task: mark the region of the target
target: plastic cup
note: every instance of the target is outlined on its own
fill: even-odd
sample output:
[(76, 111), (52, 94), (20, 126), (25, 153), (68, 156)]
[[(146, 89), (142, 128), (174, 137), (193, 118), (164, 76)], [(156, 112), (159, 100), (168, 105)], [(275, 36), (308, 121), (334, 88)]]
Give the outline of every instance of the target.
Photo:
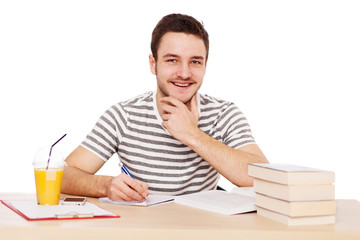
[(33, 163), (35, 179), (36, 189), (37, 201), (39, 205), (58, 205), (59, 203), (61, 186), (63, 174), (64, 166), (64, 159), (62, 154), (60, 151), (53, 148), (51, 153), (51, 157), (49, 162), (48, 169), (47, 167), (49, 156), (51, 146), (39, 149), (35, 155)]

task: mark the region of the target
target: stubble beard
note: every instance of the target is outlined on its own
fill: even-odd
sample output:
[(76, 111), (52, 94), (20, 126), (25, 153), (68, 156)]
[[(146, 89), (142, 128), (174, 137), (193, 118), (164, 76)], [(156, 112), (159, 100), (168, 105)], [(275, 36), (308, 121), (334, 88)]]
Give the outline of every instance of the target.
[[(197, 90), (189, 99), (183, 100), (176, 98), (178, 97), (172, 96), (171, 96), (167, 90), (166, 91), (166, 87), (161, 84), (161, 82), (158, 77), (157, 72), (157, 68), (155, 65), (155, 70), (157, 81), (157, 85), (158, 89), (161, 93), (161, 96), (165, 97), (169, 97), (169, 96), (174, 97), (185, 104), (186, 105), (188, 105), (193, 97), (197, 94)], [(164, 83), (167, 84), (167, 83), (168, 82)]]
[(173, 97), (184, 103), (186, 105), (188, 105), (193, 97), (197, 94), (197, 91), (187, 99), (183, 100), (180, 99), (175, 96), (171, 96), (167, 90), (166, 91), (166, 87), (162, 86), (163, 85), (158, 83), (160, 82), (158, 79), (157, 83), (158, 91), (160, 91), (161, 96), (166, 97)]

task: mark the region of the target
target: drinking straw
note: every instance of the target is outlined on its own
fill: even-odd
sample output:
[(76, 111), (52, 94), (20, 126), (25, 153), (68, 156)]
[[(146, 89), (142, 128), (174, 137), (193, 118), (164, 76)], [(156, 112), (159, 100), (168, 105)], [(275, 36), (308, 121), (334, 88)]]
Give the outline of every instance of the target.
[(52, 149), (58, 142), (64, 138), (67, 134), (65, 134), (53, 144), (50, 149), (49, 156), (47, 163), (46, 170), (48, 170), (50, 159), (51, 157)]

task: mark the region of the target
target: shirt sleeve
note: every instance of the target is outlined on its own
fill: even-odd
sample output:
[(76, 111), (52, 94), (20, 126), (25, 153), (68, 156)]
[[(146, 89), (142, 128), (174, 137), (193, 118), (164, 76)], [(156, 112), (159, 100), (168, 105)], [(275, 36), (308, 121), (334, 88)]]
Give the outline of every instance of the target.
[(228, 105), (228, 106), (219, 116), (218, 122), (218, 126), (221, 130), (222, 141), (227, 145), (235, 149), (245, 145), (255, 143), (254, 139), (251, 132), (250, 126), (244, 114), (240, 110), (237, 106), (232, 103)]
[(108, 109), (98, 120), (94, 127), (81, 144), (82, 146), (91, 151), (105, 161), (107, 161), (113, 154), (117, 152), (119, 144), (124, 129), (126, 125), (126, 118), (123, 116), (127, 116), (121, 106), (117, 104)]

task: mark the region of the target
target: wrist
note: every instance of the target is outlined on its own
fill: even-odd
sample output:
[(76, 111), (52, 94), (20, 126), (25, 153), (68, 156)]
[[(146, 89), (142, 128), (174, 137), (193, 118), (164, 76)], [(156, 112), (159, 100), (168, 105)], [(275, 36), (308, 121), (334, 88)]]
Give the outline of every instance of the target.
[(198, 128), (186, 139), (188, 140), (183, 143), (188, 146), (194, 150), (199, 148), (201, 146), (206, 142), (206, 137), (210, 137), (208, 135)]

